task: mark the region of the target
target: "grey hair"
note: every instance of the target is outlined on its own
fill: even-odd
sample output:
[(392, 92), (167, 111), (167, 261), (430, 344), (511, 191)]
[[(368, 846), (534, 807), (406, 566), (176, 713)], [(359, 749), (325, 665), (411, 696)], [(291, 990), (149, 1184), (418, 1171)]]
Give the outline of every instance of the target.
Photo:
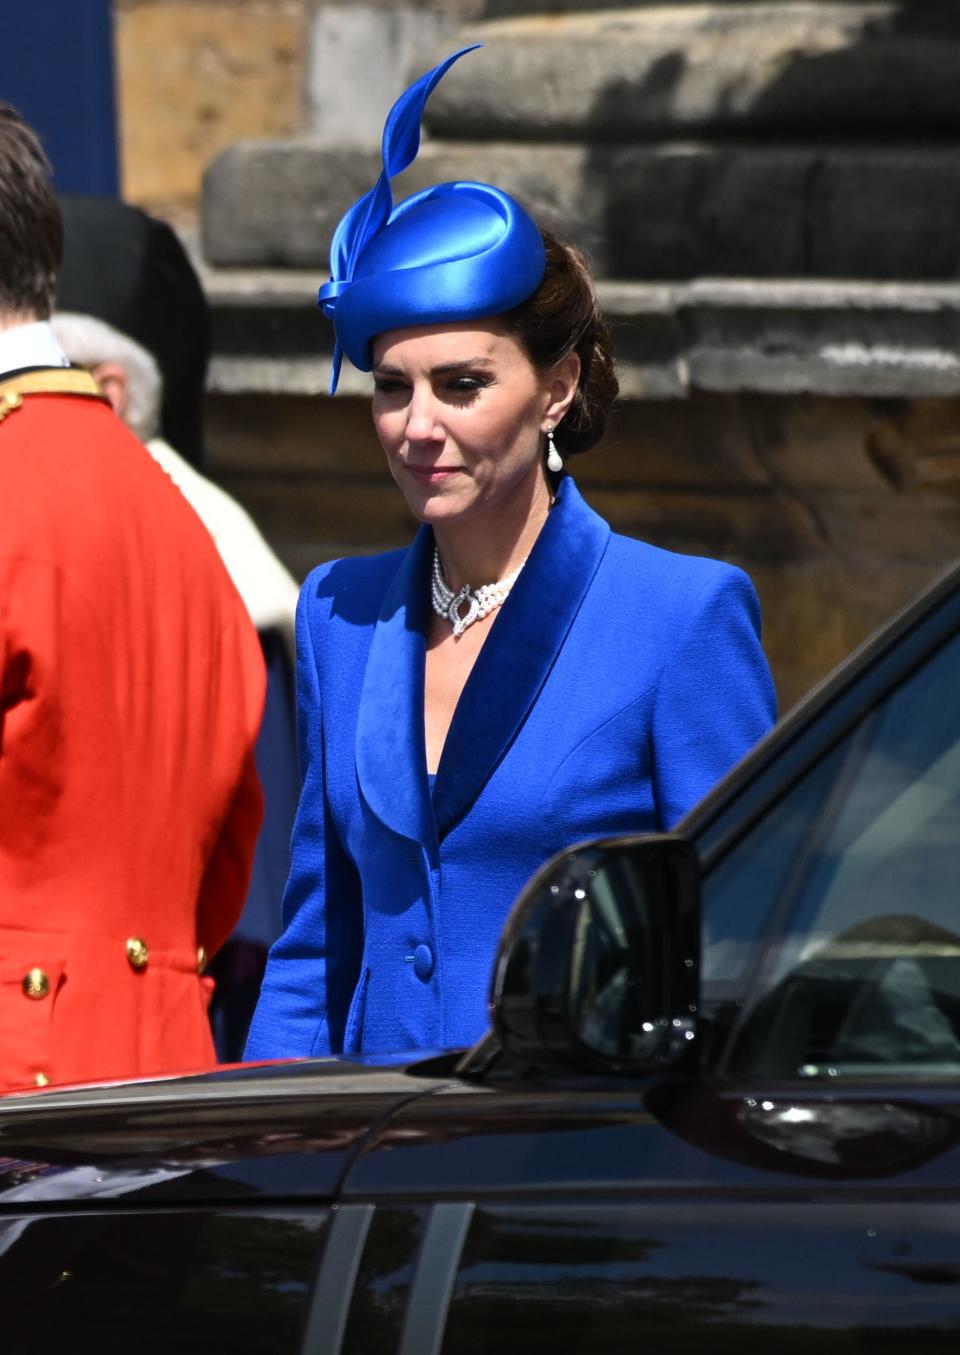
[(139, 343), (100, 319), (85, 313), (58, 311), (51, 316), (51, 323), (56, 337), (71, 363), (90, 369), (104, 362), (117, 362), (124, 368), (127, 378), (127, 406), (123, 416), (126, 423), (144, 443), (157, 434), (160, 426), (160, 411), (163, 395), (163, 382), (159, 367), (152, 355)]

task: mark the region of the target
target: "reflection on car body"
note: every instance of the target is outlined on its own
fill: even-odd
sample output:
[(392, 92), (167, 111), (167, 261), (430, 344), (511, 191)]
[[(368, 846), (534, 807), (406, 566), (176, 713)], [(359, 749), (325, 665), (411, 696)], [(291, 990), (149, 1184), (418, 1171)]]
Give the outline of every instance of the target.
[(493, 1031), (476, 1049), (389, 1068), (334, 1060), (247, 1067), (205, 1076), (9, 1096), (0, 1107), (0, 1269), (5, 1354), (77, 1348), (105, 1351), (390, 1352), (411, 1355), (654, 1349), (664, 1355), (711, 1349), (846, 1352), (855, 1347), (951, 1352), (960, 1336), (960, 1151), (960, 921), (956, 900), (960, 796), (960, 572), (951, 573), (783, 723), (672, 836), (583, 844), (552, 860), (525, 889), (504, 932), (492, 991)]

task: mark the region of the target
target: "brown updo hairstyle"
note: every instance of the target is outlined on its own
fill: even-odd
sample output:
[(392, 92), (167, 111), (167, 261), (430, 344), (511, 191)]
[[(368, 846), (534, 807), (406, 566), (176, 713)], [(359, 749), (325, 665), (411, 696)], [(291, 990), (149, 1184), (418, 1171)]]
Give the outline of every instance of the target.
[(556, 239), (550, 232), (541, 231), (546, 253), (546, 267), (542, 283), (529, 299), (500, 317), (508, 329), (523, 345), (536, 370), (545, 371), (574, 351), (582, 364), (575, 398), (554, 434), (557, 448), (564, 460), (589, 449), (603, 436), (610, 411), (619, 392), (611, 334), (600, 312), (593, 280), (583, 255), (573, 247)]

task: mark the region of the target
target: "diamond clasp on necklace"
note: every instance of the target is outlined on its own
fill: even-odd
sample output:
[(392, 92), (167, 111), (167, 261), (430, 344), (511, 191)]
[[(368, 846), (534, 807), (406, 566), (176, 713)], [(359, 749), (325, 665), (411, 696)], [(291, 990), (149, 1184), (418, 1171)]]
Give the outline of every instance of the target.
[[(468, 585), (464, 585), (451, 599), (447, 612), (447, 617), (452, 627), (454, 637), (459, 637), (467, 627), (477, 619), (480, 609), (479, 601)], [(467, 603), (467, 611), (461, 615), (460, 609), (463, 603)]]
[(458, 638), (473, 622), (484, 617), (501, 606), (508, 595), (523, 567), (523, 562), (508, 577), (497, 583), (486, 584), (474, 589), (465, 584), (455, 594), (448, 586), (443, 577), (438, 550), (434, 548), (431, 584), (431, 603), (436, 614), (448, 621), (452, 628), (454, 637)]

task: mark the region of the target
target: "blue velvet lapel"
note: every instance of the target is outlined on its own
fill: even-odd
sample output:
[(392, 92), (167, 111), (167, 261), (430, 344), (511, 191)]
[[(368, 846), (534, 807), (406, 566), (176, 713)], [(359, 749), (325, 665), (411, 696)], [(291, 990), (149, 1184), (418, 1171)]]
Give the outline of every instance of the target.
[[(586, 505), (568, 476), (561, 481), (555, 504), (514, 587), (494, 621), (462, 693), (445, 742), (433, 796), (433, 809), (440, 838), (464, 815), (502, 759), (536, 699), (571, 626), (605, 550), (611, 528)], [(423, 677), (417, 690), (422, 709)]]
[(430, 846), (436, 846), (436, 833), (427, 780), (424, 727), (424, 692), (425, 640), (433, 542), (432, 530), (421, 527), (386, 593), (373, 634), (360, 697), (356, 735), (356, 763), (360, 788), (367, 803), (380, 820), (398, 834)]

